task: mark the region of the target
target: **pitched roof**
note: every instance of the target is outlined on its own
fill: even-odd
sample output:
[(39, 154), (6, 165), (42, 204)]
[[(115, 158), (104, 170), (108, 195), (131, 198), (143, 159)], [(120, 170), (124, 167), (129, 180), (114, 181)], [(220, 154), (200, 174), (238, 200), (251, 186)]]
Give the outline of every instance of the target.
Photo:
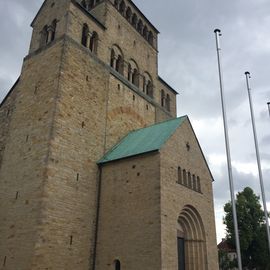
[(97, 164), (102, 164), (121, 159), (137, 155), (151, 152), (160, 150), (162, 146), (163, 146), (172, 135), (179, 126), (189, 117), (185, 116), (170, 120), (131, 132), (125, 137), (106, 154)]
[(221, 250), (227, 252), (234, 252), (236, 251), (235, 248), (232, 247), (228, 241), (229, 240), (223, 239), (222, 240), (218, 245), (217, 248), (218, 246), (218, 250)]

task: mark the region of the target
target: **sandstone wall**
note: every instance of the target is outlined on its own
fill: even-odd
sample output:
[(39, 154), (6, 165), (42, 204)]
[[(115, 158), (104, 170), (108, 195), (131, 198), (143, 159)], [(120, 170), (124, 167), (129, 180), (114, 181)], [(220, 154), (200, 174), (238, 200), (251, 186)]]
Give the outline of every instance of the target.
[[(185, 120), (168, 142), (161, 152), (161, 207), (162, 211), (161, 216), (162, 259), (162, 269), (173, 270), (177, 269), (177, 242), (178, 219), (184, 207), (187, 206), (195, 208), (202, 220), (205, 233), (206, 247), (202, 249), (206, 252), (206, 255), (195, 253), (198, 251), (192, 245), (193, 236), (187, 235), (187, 243), (186, 250), (192, 256), (186, 259), (188, 265), (187, 269), (206, 270), (214, 270), (218, 269), (217, 260), (216, 235), (214, 216), (212, 179), (199, 147), (189, 124), (188, 120)], [(198, 192), (188, 187), (178, 183), (178, 166), (190, 173), (200, 177), (201, 185), (201, 192)], [(199, 260), (198, 258), (202, 258), (202, 264), (198, 264)], [(190, 149), (186, 148), (189, 143)]]
[(40, 231), (42, 230), (43, 212), (44, 185), (48, 174), (47, 167), (51, 131), (59, 79), (60, 60), (62, 53), (62, 44), (61, 42), (39, 54), (39, 56), (26, 60), (25, 59), (19, 84), (15, 90), (17, 95), (15, 105), (9, 126), (9, 133), (5, 145), (5, 150), (0, 171), (0, 203), (1, 207), (0, 214), (0, 227), (1, 239), (0, 243), (1, 265), (5, 260), (5, 269), (11, 270), (18, 269), (26, 270), (30, 269), (35, 256), (34, 248), (44, 241), (40, 236)]
[(161, 253), (160, 222), (160, 194), (159, 171), (159, 154), (154, 154), (131, 158), (111, 163), (102, 167), (100, 208), (98, 241), (97, 252), (97, 270), (108, 270), (115, 269), (114, 260), (120, 260), (121, 264), (121, 269), (138, 270), (136, 269), (155, 270), (161, 269)]

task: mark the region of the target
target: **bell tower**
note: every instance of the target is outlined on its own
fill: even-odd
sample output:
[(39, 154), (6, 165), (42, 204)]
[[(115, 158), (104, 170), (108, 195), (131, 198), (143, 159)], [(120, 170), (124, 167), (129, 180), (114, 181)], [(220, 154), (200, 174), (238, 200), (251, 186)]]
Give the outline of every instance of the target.
[(109, 149), (132, 130), (141, 128), (176, 116), (176, 93), (157, 73), (157, 30), (131, 1), (104, 1), (46, 0), (31, 24), (33, 30), (29, 53), (24, 60), (20, 78), (0, 107), (0, 239), (0, 265), (9, 270), (19, 269), (23, 270), (46, 269), (85, 270), (92, 269), (96, 249), (98, 198), (98, 190), (100, 177), (97, 162)]

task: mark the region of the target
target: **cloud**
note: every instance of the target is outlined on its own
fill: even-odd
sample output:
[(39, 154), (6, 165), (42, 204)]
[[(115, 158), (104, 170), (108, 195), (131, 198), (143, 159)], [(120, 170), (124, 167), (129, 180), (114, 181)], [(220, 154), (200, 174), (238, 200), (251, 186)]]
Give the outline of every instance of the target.
[[(251, 84), (257, 130), (264, 170), (265, 180), (270, 178), (269, 158), (270, 148), (270, 120), (266, 104), (270, 99), (270, 79), (269, 75), (270, 41), (269, 31), (270, 25), (270, 5), (268, 0), (242, 0), (232, 1), (192, 0), (184, 1), (172, 0), (168, 1), (160, 0), (133, 0), (138, 6), (160, 31), (159, 42), (159, 74), (181, 93), (178, 97), (178, 115), (188, 114), (190, 118), (215, 178), (214, 189), (215, 202), (219, 240), (224, 231), (222, 224), (222, 205), (230, 199), (227, 173), (224, 137), (217, 67), (215, 40), (213, 30), (217, 27), (221, 29), (223, 34), (221, 40), (224, 81), (231, 151), (234, 170), (235, 186), (237, 191), (249, 185), (254, 188), (256, 193), (261, 194), (257, 175), (256, 160), (248, 100), (244, 72), (248, 70), (252, 74)], [(19, 76), (23, 58), (27, 53), (31, 36), (30, 24), (43, 0), (11, 1), (0, 1), (0, 30), (2, 39), (0, 45), (0, 102)], [(267, 198), (270, 203), (270, 181), (265, 181)]]

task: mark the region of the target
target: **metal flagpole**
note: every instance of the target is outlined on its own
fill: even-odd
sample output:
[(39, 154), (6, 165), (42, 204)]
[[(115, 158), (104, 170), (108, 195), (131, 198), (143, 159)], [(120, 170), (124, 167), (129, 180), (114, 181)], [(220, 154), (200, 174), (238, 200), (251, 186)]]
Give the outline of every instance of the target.
[(230, 146), (228, 132), (226, 109), (224, 93), (223, 79), (222, 68), (220, 52), (221, 50), (219, 37), (221, 36), (221, 32), (218, 28), (213, 32), (215, 33), (216, 41), (217, 53), (218, 65), (220, 84), (221, 99), (223, 116), (224, 129), (227, 159), (228, 170), (230, 189), (233, 214), (234, 227), (235, 233), (235, 238), (237, 254), (238, 266), (238, 270), (242, 270), (242, 266), (241, 253), (240, 247), (239, 234), (237, 218), (236, 207), (234, 189), (234, 184), (232, 172), (231, 157), (230, 150)]
[(251, 117), (253, 129), (254, 139), (255, 144), (257, 161), (259, 174), (261, 190), (263, 203), (265, 216), (266, 223), (266, 227), (268, 240), (269, 251), (270, 253), (270, 240), (269, 223), (267, 207), (266, 202), (264, 184), (262, 170), (261, 165), (261, 161), (259, 149), (258, 144), (257, 134), (255, 122), (253, 106), (252, 101), (251, 90), (249, 82), (250, 77), (251, 79), (250, 72), (245, 72), (247, 87), (249, 100), (250, 106)]

